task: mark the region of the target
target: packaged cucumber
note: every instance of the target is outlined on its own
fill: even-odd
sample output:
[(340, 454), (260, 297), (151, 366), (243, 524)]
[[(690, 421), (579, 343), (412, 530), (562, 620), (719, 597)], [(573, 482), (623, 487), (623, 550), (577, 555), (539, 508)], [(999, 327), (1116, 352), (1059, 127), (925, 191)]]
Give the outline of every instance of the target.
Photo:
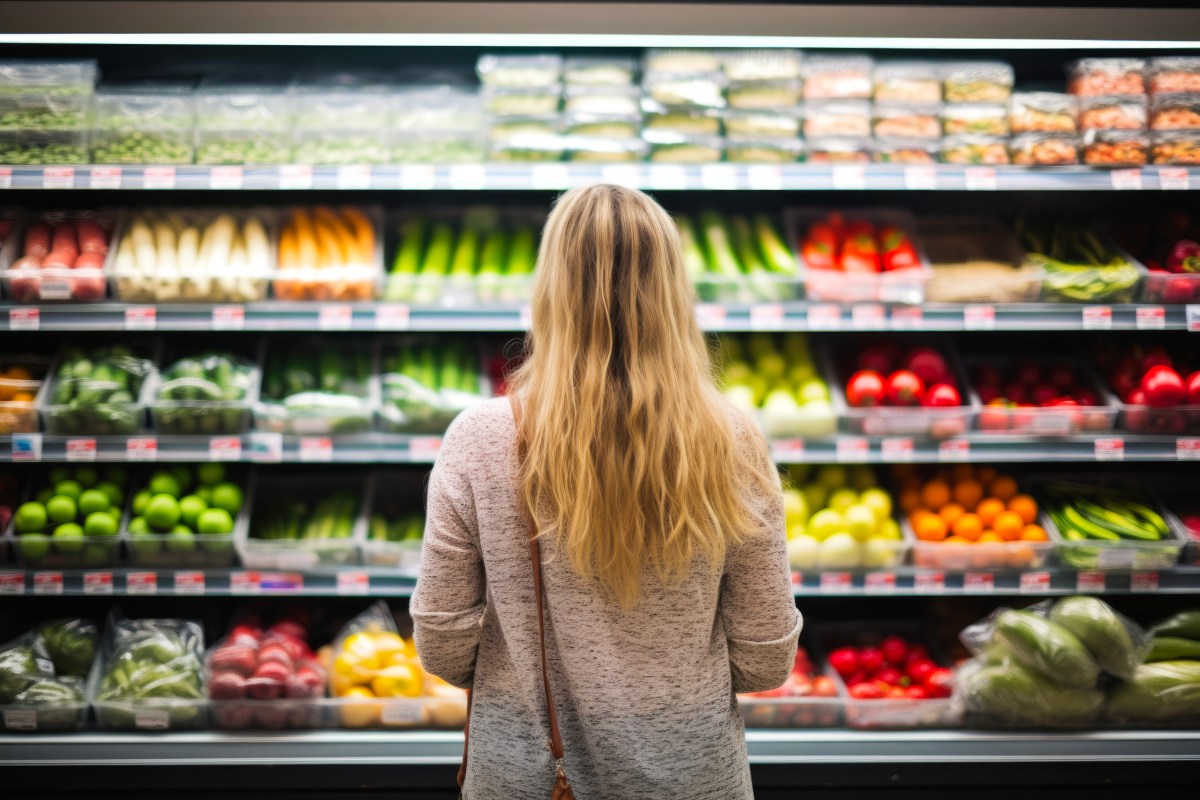
[(246, 357), (232, 353), (208, 352), (179, 359), (166, 368), (156, 381), (150, 407), (154, 428), (160, 433), (190, 435), (230, 435), (244, 433), (250, 427), (252, 406), (257, 399), (261, 374), (257, 366)]
[(269, 350), (266, 360), (260, 401), (255, 405), (255, 422), (258, 429), (296, 435), (341, 435), (362, 432), (370, 428), (375, 403), (371, 389), (372, 357), (370, 343), (325, 338), (312, 340), (295, 340)]
[(491, 394), (483, 373), (483, 358), (478, 348), (464, 340), (447, 341), (444, 337), (430, 338), (410, 337), (384, 349), (380, 368), (381, 400), (379, 415), (381, 428), (395, 432), (430, 434), (443, 432), (460, 412), (485, 400)]

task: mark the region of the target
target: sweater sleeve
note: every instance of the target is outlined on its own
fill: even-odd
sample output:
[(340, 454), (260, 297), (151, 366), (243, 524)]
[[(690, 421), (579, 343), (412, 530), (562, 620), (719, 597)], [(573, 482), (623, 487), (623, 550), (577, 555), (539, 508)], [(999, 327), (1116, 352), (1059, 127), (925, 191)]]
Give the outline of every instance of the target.
[(420, 574), (410, 604), (416, 646), (424, 668), (461, 689), (472, 685), (483, 616), (486, 604), (485, 576), (479, 545), (479, 537), (471, 485), (462, 467), (470, 461), (458, 452), (470, 439), (462, 435), (461, 424), (454, 424), (444, 437), (442, 450), (431, 474), (427, 497), (427, 511)]
[[(754, 692), (771, 690), (783, 684), (791, 671), (803, 622), (795, 603), (788, 560), (782, 493), (777, 485), (771, 492), (748, 491), (750, 510), (760, 527), (728, 553), (720, 606), (727, 638), (733, 688), (735, 692)], [(765, 443), (755, 441), (747, 446), (765, 449)]]

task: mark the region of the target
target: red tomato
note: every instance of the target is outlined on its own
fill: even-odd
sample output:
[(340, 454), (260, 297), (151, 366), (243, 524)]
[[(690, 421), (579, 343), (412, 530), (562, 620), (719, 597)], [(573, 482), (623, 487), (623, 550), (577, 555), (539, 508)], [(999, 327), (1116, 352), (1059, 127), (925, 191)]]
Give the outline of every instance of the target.
[(854, 686), (863, 683), (871, 682), (868, 678), (865, 672), (860, 670), (855, 672), (848, 676), (844, 676), (844, 681), (847, 686)]
[(828, 662), (838, 674), (845, 678), (859, 671), (859, 660), (857, 651), (851, 647), (843, 647), (833, 650), (828, 657)]
[(847, 402), (853, 407), (873, 407), (883, 404), (885, 397), (885, 386), (883, 376), (875, 371), (862, 370), (852, 375), (846, 386), (846, 392)]
[(1139, 386), (1145, 394), (1148, 404), (1153, 407), (1166, 407), (1180, 404), (1187, 395), (1187, 390), (1179, 373), (1169, 366), (1159, 365), (1150, 368), (1142, 378)]
[(870, 699), (879, 699), (884, 697), (884, 692), (876, 683), (862, 683), (849, 688), (849, 693), (852, 698), (861, 700)]
[(897, 636), (889, 636), (883, 640), (880, 647), (884, 658), (887, 663), (898, 667), (904, 665), (909, 651), (909, 647), (907, 642), (903, 637)]
[(877, 372), (878, 373), (886, 373), (890, 371), (891, 367), (891, 360), (887, 353), (881, 348), (868, 348), (861, 353), (857, 360), (857, 365), (860, 370)]
[(926, 678), (924, 685), (930, 697), (948, 697), (951, 695), (953, 686), (953, 671), (947, 668), (940, 667), (933, 670)]
[(898, 686), (894, 686), (887, 691), (886, 696), (889, 699), (905, 699), (907, 690), (906, 687)]
[(835, 697), (837, 693), (836, 687), (832, 679), (826, 676), (821, 676), (814, 679), (812, 695), (818, 697)]
[(1188, 375), (1185, 383), (1187, 391), (1187, 405), (1200, 405), (1200, 369)]
[(1009, 417), (1007, 406), (1003, 401), (992, 401), (981, 410), (979, 418), (979, 425), (981, 430), (990, 431), (1002, 431), (1008, 429)]
[(930, 698), (928, 692), (922, 685), (914, 685), (906, 688), (905, 691), (905, 695), (907, 699), (922, 700)]
[(939, 383), (931, 387), (922, 397), (922, 405), (928, 407), (956, 407), (962, 405), (961, 396), (955, 388), (945, 383)]
[(936, 665), (925, 657), (917, 660), (910, 659), (907, 668), (907, 675), (914, 683), (923, 685), (930, 674), (936, 669)]
[(943, 382), (949, 371), (945, 360), (937, 350), (929, 347), (921, 347), (911, 352), (905, 361), (906, 368), (917, 375), (926, 385)]
[(1173, 362), (1169, 355), (1163, 347), (1157, 345), (1149, 348), (1137, 363), (1142, 373), (1144, 373), (1156, 366), (1162, 366), (1173, 367)]
[(890, 686), (894, 686), (899, 684), (903, 676), (899, 669), (893, 666), (889, 666), (878, 670), (875, 675), (875, 680), (886, 684)]
[(893, 373), (888, 377), (886, 386), (888, 403), (895, 406), (914, 406), (919, 404), (920, 398), (924, 390), (924, 385), (920, 377), (908, 370), (900, 370)]
[(859, 664), (862, 670), (873, 675), (876, 671), (880, 670), (884, 663), (882, 652), (877, 648), (862, 648), (859, 652)]

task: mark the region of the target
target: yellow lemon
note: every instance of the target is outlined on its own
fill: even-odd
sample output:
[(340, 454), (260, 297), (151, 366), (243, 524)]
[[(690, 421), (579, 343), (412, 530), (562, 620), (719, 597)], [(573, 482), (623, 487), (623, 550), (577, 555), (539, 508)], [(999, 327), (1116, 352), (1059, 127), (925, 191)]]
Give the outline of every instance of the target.
[(375, 635), (373, 644), (380, 662), (394, 661), (395, 654), (408, 654), (408, 646), (402, 637), (395, 633), (384, 631)]
[(336, 657), (333, 663), (333, 671), (335, 676), (340, 676), (353, 684), (364, 684), (369, 683), (371, 679), (378, 670), (378, 665), (374, 663), (369, 665), (349, 652), (343, 652)]
[(347, 691), (341, 710), (341, 714), (344, 726), (353, 728), (374, 726), (379, 723), (380, 705), (370, 690), (364, 687), (353, 687)]
[(408, 665), (395, 665), (386, 668), (376, 675), (371, 683), (371, 687), (377, 697), (420, 697), (423, 691), (423, 679), (420, 671)]

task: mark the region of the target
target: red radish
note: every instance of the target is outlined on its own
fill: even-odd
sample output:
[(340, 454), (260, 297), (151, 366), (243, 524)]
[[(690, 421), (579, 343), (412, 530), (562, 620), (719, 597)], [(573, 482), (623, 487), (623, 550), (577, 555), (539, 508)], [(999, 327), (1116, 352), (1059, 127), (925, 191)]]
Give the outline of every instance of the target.
[(107, 253), (108, 249), (107, 233), (94, 219), (84, 218), (76, 221), (76, 230), (80, 252), (85, 253), (98, 253), (102, 255)]
[(50, 226), (44, 222), (36, 222), (25, 231), (24, 250), (26, 256), (45, 257), (50, 250)]
[(931, 387), (923, 396), (922, 405), (928, 407), (956, 407), (962, 405), (961, 397), (959, 393), (954, 387), (944, 383), (940, 383)]
[(51, 248), (51, 252), (58, 251), (68, 252), (73, 254), (71, 261), (73, 262), (79, 251), (78, 244), (73, 226), (67, 223), (59, 223), (54, 226), (53, 231)]
[(888, 400), (890, 404), (898, 406), (914, 406), (918, 404), (925, 387), (920, 377), (908, 370), (900, 370), (893, 373), (887, 380), (886, 387)]
[(929, 347), (921, 347), (911, 352), (905, 362), (907, 369), (914, 373), (927, 385), (943, 382), (948, 373), (946, 361), (938, 351)]
[(1159, 365), (1148, 370), (1141, 380), (1140, 387), (1144, 392), (1148, 403), (1153, 407), (1164, 407), (1177, 405), (1183, 401), (1187, 394), (1183, 381), (1177, 372), (1170, 367)]

